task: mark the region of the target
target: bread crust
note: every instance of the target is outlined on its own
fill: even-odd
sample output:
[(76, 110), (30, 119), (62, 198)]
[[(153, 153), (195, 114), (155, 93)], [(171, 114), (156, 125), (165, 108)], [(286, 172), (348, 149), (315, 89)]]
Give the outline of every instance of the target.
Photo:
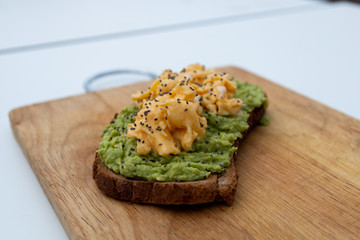
[[(140, 203), (179, 205), (188, 205), (212, 202), (225, 202), (228, 206), (233, 203), (236, 190), (238, 177), (236, 169), (236, 157), (239, 150), (237, 150), (234, 155), (230, 165), (223, 174), (212, 174), (207, 179), (189, 182), (163, 182), (136, 180), (127, 178), (108, 169), (102, 162), (99, 155), (96, 152), (95, 160), (93, 164), (93, 177), (97, 186), (103, 193), (116, 199)], [(242, 139), (237, 139), (234, 145), (238, 146), (244, 139), (251, 129), (255, 127), (265, 113), (265, 106), (256, 108), (252, 111), (248, 120), (249, 128), (244, 132)]]

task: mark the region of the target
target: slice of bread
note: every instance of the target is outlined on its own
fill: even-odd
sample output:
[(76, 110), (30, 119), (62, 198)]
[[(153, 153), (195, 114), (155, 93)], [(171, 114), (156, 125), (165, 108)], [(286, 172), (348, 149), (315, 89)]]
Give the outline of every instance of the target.
[[(93, 166), (93, 177), (98, 187), (103, 193), (116, 199), (140, 203), (163, 204), (181, 205), (182, 204), (198, 204), (212, 202), (224, 202), (228, 205), (232, 205), (237, 185), (236, 158), (239, 148), (234, 154), (230, 165), (223, 174), (212, 174), (207, 179), (189, 182), (166, 182), (146, 181), (130, 179), (115, 173), (103, 164), (98, 154), (96, 154)], [(241, 143), (252, 128), (255, 127), (265, 113), (265, 105), (251, 111), (248, 121), (249, 129), (242, 133), (243, 137), (235, 142), (236, 147)]]

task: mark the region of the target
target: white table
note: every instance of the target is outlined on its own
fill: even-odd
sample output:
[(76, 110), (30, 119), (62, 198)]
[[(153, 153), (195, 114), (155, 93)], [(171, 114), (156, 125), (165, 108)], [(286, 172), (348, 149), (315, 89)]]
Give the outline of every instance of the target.
[[(357, 105), (360, 101), (358, 90), (360, 86), (360, 29), (360, 6), (352, 4), (324, 4), (294, 1), (295, 8), (276, 12), (270, 8), (268, 14), (240, 17), (241, 12), (235, 13), (230, 9), (223, 17), (237, 15), (233, 20), (212, 22), (208, 24), (188, 26), (135, 36), (126, 36), (110, 39), (100, 39), (96, 41), (84, 41), (80, 43), (46, 47), (42, 49), (27, 49), (14, 53), (8, 52), (0, 56), (0, 69), (1, 83), (5, 86), (0, 107), (2, 113), (0, 117), (1, 131), (0, 143), (2, 147), (2, 173), (0, 181), (1, 196), (0, 239), (14, 238), (19, 239), (65, 239), (66, 235), (20, 149), (12, 135), (7, 115), (8, 111), (15, 107), (77, 94), (84, 93), (82, 83), (94, 74), (107, 70), (128, 68), (137, 69), (159, 73), (166, 68), (177, 70), (190, 63), (198, 62), (210, 67), (229, 65), (236, 65), (244, 68), (359, 119), (360, 109)], [(75, 25), (73, 30), (64, 31), (56, 37), (39, 34), (27, 42), (22, 38), (18, 42), (0, 41), (0, 49), (8, 49), (49, 42), (105, 33), (95, 27), (74, 35), (79, 25)], [(140, 22), (133, 29), (158, 26), (163, 21), (159, 18), (154, 26), (146, 25), (146, 21)], [(113, 27), (106, 32), (119, 32), (132, 30)], [(84, 18), (90, 18), (96, 9), (90, 9)], [(56, 25), (59, 21), (54, 16), (52, 24)], [(173, 24), (178, 23), (182, 19), (173, 19)], [(176, 3), (184, 7), (187, 1)], [(94, 2), (88, 6), (99, 7)], [(213, 15), (203, 15), (203, 20)], [(132, 83), (123, 80), (122, 84)], [(127, 6), (133, 9), (138, 6)], [(254, 6), (252, 13), (257, 12)], [(104, 23), (110, 20), (105, 17)], [(191, 21), (199, 21), (200, 17)], [(42, 32), (47, 26), (42, 26)]]

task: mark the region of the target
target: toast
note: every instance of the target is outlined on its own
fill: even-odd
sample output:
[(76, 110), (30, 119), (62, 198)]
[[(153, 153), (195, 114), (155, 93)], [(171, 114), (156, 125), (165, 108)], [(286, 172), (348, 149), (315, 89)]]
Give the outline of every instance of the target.
[[(116, 199), (139, 203), (162, 204), (181, 205), (185, 204), (188, 205), (212, 202), (224, 202), (228, 205), (233, 204), (238, 178), (236, 168), (236, 156), (239, 150), (239, 148), (233, 155), (230, 165), (222, 174), (212, 174), (206, 179), (188, 182), (167, 182), (147, 181), (130, 179), (114, 172), (105, 166), (97, 153), (93, 165), (93, 177), (97, 186), (103, 193)], [(246, 131), (242, 132), (242, 138), (238, 138), (233, 145), (239, 146), (251, 129), (255, 127), (265, 113), (266, 105), (264, 104), (252, 110), (247, 121), (249, 127)]]

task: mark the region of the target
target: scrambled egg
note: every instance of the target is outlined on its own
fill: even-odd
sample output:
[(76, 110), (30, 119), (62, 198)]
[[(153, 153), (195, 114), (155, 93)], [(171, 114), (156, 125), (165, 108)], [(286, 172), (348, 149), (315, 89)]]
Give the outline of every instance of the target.
[(236, 115), (239, 111), (243, 101), (232, 97), (236, 91), (236, 83), (230, 80), (229, 74), (218, 74), (211, 70), (206, 70), (202, 65), (194, 64), (185, 68), (179, 73), (175, 73), (170, 70), (165, 70), (155, 81), (148, 91), (136, 93), (132, 97), (137, 106), (141, 108), (136, 117), (135, 123), (129, 125), (128, 130), (127, 137), (137, 137), (137, 149), (138, 153), (144, 155), (155, 152), (162, 156), (175, 155), (180, 153), (182, 149), (186, 151), (190, 151), (195, 140), (199, 140), (204, 136), (207, 125), (206, 119), (200, 116), (204, 108), (209, 111), (219, 115)]

